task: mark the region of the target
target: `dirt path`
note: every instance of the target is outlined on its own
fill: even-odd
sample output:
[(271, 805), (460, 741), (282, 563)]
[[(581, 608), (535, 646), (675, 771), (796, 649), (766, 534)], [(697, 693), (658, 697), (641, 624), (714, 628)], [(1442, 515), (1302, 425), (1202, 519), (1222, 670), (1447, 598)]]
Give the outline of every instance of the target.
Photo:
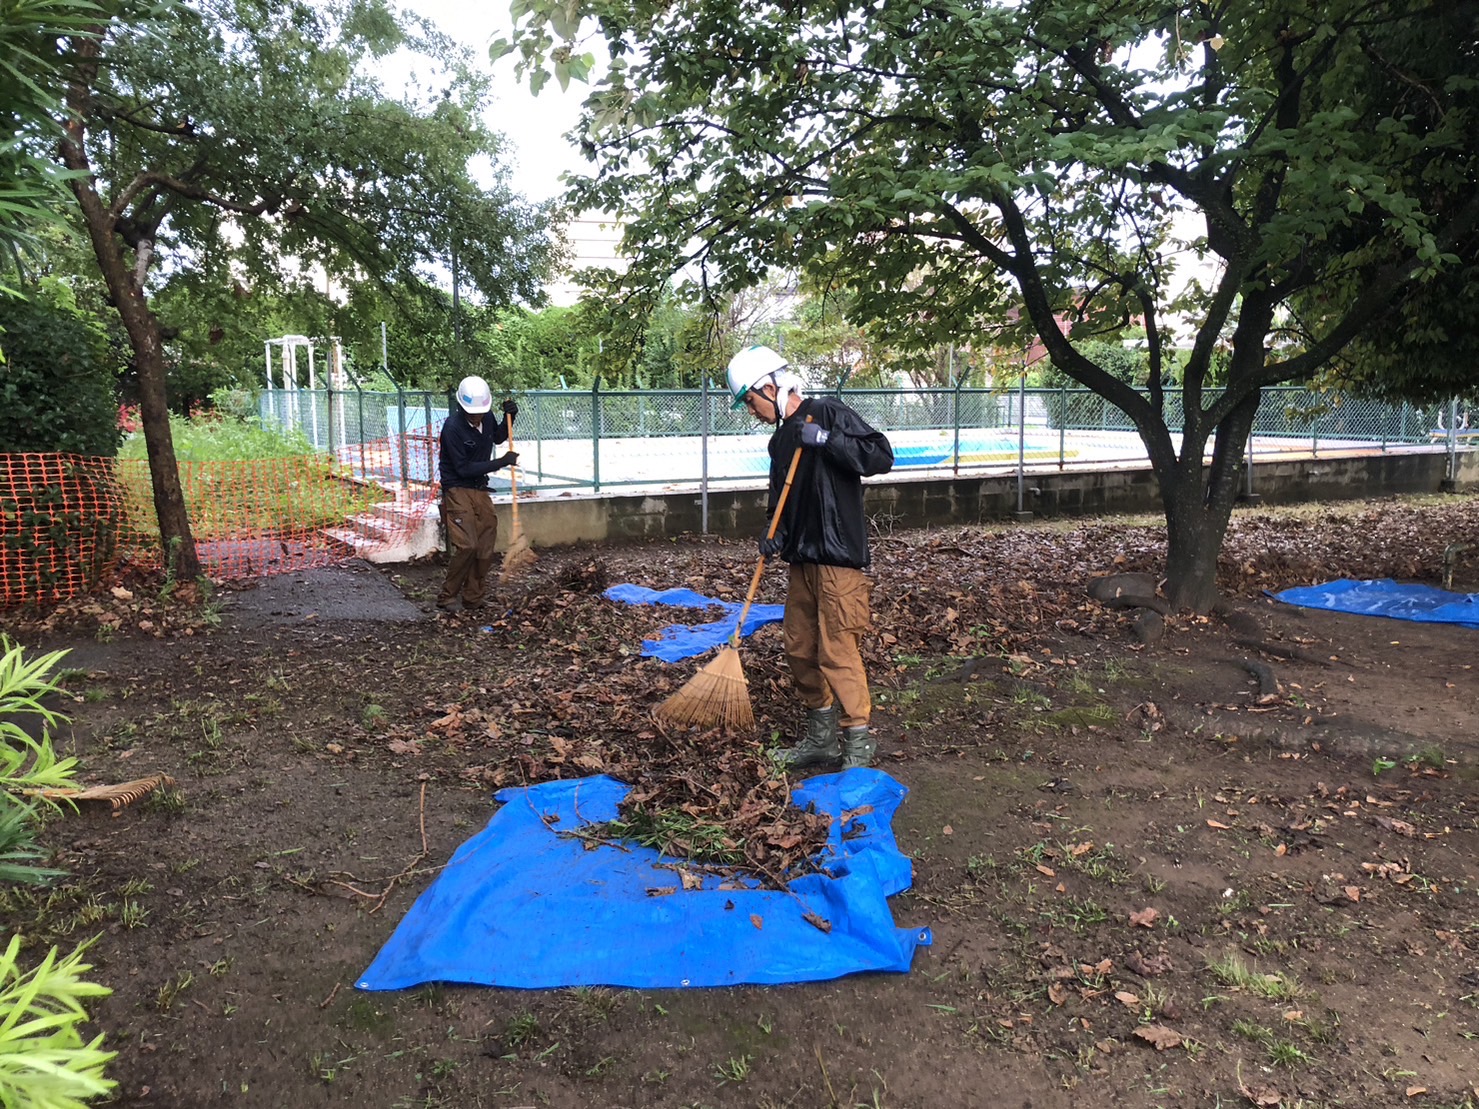
[[(867, 975), (807, 986), (699, 991), (534, 991), (433, 987), (392, 994), (357, 993), (351, 985), (440, 866), (492, 813), (491, 786), (580, 774), (571, 751), (614, 765), (642, 750), (647, 710), (692, 672), (635, 657), (640, 640), (682, 613), (615, 607), (598, 596), (606, 583), (682, 585), (733, 598), (748, 583), (749, 546), (715, 541), (547, 553), (481, 622), (430, 616), (437, 565), (300, 573), (224, 598), (218, 627), (158, 639), (128, 621), (116, 634), (34, 629), (36, 646), (71, 645), (72, 724), (61, 735), (97, 782), (169, 772), (181, 788), (116, 817), (90, 812), (51, 823), (45, 836), (72, 877), (52, 892), (2, 891), (6, 919), (40, 944), (95, 936), (95, 976), (116, 990), (95, 1012), (118, 1056), (119, 1105), (162, 1106), (940, 1106), (1473, 1105), (1479, 1062), (1479, 834), (1475, 819), (1479, 631), (1306, 612), (1261, 597), (1263, 586), (1386, 573), (1436, 582), (1437, 566), (1412, 565), (1459, 536), (1479, 546), (1479, 504), (1473, 499), (1250, 519), (1229, 540), (1223, 583), (1252, 624), (1174, 617), (1162, 644), (1139, 647), (1127, 620), (1083, 595), (1088, 573), (1154, 568), (1157, 530), (1125, 523), (884, 535), (878, 545), (877, 639), (870, 644), (882, 767), (911, 789), (894, 827), (915, 868), (915, 888), (894, 900), (896, 921), (934, 930), (909, 975)], [(796, 725), (774, 628), (745, 649), (762, 730), (783, 735)], [(1280, 687), (1261, 702), (1249, 657), (1271, 667)], [(1305, 659), (1249, 649), (1249, 632)], [(775, 574), (760, 600), (781, 600)]]

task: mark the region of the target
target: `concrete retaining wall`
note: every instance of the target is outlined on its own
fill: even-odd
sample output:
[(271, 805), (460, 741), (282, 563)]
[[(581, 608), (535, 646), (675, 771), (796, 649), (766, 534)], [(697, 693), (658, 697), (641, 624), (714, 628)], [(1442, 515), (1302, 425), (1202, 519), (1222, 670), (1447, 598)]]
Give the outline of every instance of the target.
[[(533, 497), (520, 500), (521, 523), (537, 547), (554, 547), (590, 542), (668, 538), (703, 531), (702, 505), (697, 489), (656, 493)], [(1276, 504), (1438, 492), (1447, 474), (1447, 455), (1441, 452), (1409, 452), (1378, 455), (1285, 458), (1255, 464), (1253, 489), (1265, 503)], [(1017, 478), (1011, 475), (884, 479), (868, 483), (865, 504), (868, 514), (899, 527), (940, 526), (1011, 520), (1017, 511)], [(1149, 468), (1129, 470), (1093, 470), (1027, 474), (1026, 508), (1037, 517), (1162, 511), (1157, 484)], [(714, 535), (756, 536), (766, 528), (764, 488), (710, 490), (707, 530)], [(1460, 455), (1459, 489), (1479, 489), (1479, 451)], [(500, 545), (509, 534), (507, 503), (501, 503)]]

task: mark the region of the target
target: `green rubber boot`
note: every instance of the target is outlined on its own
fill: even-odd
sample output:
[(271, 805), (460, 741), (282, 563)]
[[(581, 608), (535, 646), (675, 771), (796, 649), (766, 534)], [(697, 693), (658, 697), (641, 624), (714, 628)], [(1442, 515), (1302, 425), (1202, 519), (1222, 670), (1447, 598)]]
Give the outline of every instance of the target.
[(861, 726), (850, 726), (845, 729), (842, 736), (842, 769), (847, 770), (871, 766), (876, 750), (877, 744), (866, 724)]
[(839, 710), (835, 704), (823, 709), (809, 709), (807, 713), (807, 724), (805, 736), (800, 743), (781, 752), (781, 758), (788, 769), (796, 770), (836, 762), (843, 756), (839, 741), (838, 724)]

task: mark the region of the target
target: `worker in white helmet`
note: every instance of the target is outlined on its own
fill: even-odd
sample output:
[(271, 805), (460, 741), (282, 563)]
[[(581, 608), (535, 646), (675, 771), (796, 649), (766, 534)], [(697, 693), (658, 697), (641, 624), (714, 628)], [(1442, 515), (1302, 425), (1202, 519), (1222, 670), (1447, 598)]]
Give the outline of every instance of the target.
[(785, 651), (795, 686), (808, 712), (804, 737), (782, 755), (792, 769), (840, 763), (843, 769), (870, 766), (877, 747), (869, 727), (871, 700), (859, 642), (871, 619), (868, 534), (861, 478), (888, 472), (894, 463), (889, 440), (842, 401), (831, 397), (805, 397), (801, 381), (781, 355), (766, 346), (753, 346), (739, 352), (728, 365), (728, 385), (736, 407), (744, 405), (756, 419), (777, 427), (770, 440), (770, 491), (767, 516), (773, 512), (797, 447), (802, 452), (774, 539), (760, 539), (760, 553), (785, 559), (790, 565), (783, 626)]
[(511, 423), (519, 409), (512, 399), (502, 403), (503, 419), (495, 423), (484, 419), (493, 406), (490, 386), (481, 376), (468, 376), (459, 383), (456, 393), (458, 409), (450, 413), (441, 428), (439, 470), (442, 491), (441, 514), (451, 550), (446, 576), (436, 602), (440, 611), (455, 612), (459, 603), (464, 609), (477, 610), (485, 604), (485, 579), (493, 560), (499, 522), (490, 499), (488, 474), (517, 463), (518, 454), (509, 451), (494, 460), (493, 447), (508, 440)]

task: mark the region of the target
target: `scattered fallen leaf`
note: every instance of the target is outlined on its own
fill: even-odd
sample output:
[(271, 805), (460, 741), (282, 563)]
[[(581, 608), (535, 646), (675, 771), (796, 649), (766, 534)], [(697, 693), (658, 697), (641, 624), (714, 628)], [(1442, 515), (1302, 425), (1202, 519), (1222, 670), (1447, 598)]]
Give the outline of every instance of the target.
[(1177, 1032), (1163, 1025), (1154, 1024), (1140, 1026), (1135, 1030), (1134, 1035), (1155, 1047), (1157, 1051), (1161, 1051), (1180, 1046), (1185, 1042), (1182, 1036)]
[(1129, 923), (1133, 926), (1143, 927), (1148, 929), (1152, 927), (1160, 915), (1158, 910), (1151, 906), (1136, 912), (1132, 912), (1129, 916)]
[(1427, 1093), (1427, 1089), (1425, 1086), (1415, 1085), (1406, 1088), (1406, 1096), (1410, 1098), (1418, 1096)]
[(1056, 873), (1052, 868), (1042, 864), (1037, 864), (1035, 869), (1041, 874), (1047, 877), (1056, 877)]
[(1140, 998), (1137, 994), (1127, 991), (1118, 991), (1113, 995), (1119, 1002), (1129, 1008), (1137, 1008), (1140, 1003)]
[(1218, 830), (1230, 830), (1230, 826), (1214, 819), (1207, 819), (1206, 823), (1208, 827)]

